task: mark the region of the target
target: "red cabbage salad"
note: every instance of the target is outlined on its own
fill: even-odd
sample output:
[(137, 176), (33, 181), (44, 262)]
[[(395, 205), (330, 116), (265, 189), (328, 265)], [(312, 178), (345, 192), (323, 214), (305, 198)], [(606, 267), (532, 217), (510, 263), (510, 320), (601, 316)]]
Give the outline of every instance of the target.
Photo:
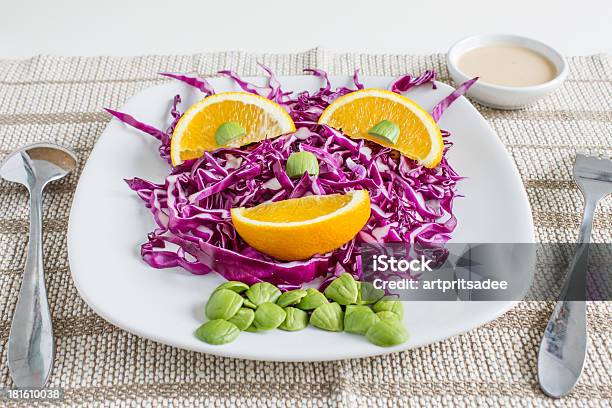
[[(352, 139), (331, 127), (316, 122), (325, 108), (339, 97), (363, 88), (356, 71), (353, 77), (353, 87), (333, 88), (325, 71), (314, 69), (305, 71), (322, 79), (324, 86), (315, 92), (285, 92), (271, 69), (262, 66), (268, 78), (266, 87), (260, 87), (245, 81), (232, 71), (220, 71), (220, 75), (231, 78), (243, 91), (264, 96), (285, 108), (295, 123), (297, 131), (272, 139), (268, 139), (240, 148), (220, 148), (173, 167), (164, 182), (158, 183), (135, 177), (125, 181), (150, 210), (157, 225), (141, 248), (142, 259), (154, 268), (182, 267), (194, 274), (205, 274), (215, 271), (227, 279), (252, 284), (265, 281), (284, 289), (295, 288), (318, 277), (325, 277), (324, 283), (346, 272), (358, 279), (362, 276), (360, 244), (400, 242), (435, 244), (448, 242), (457, 224), (453, 209), (457, 184), (461, 177), (447, 161), (447, 152), (452, 146), (449, 132), (442, 130), (445, 148), (441, 162), (436, 168), (427, 168), (393, 150), (369, 141)], [(262, 203), (314, 195), (344, 193), (357, 189), (367, 189), (371, 198), (371, 215), (369, 221), (353, 239), (338, 249), (303, 261), (279, 261), (255, 250), (241, 239), (232, 224), (230, 209), (236, 207), (252, 207)], [(170, 111), (171, 125), (165, 131), (148, 125), (125, 113), (105, 109), (117, 119), (158, 139), (160, 157), (170, 163), (170, 143), (174, 128), (181, 117), (179, 109), (181, 98), (176, 94)], [(319, 175), (304, 174), (300, 179), (291, 179), (286, 173), (285, 164), (290, 154), (300, 150), (314, 153), (320, 164)], [(427, 71), (418, 76), (402, 75), (390, 85), (389, 90), (401, 94), (417, 86), (435, 86), (436, 72)], [(198, 89), (204, 97), (215, 93), (213, 87), (204, 79), (179, 74), (161, 73), (166, 76), (183, 82)], [(432, 116), (437, 122), (449, 105), (469, 89), (476, 79), (463, 84), (434, 107)]]

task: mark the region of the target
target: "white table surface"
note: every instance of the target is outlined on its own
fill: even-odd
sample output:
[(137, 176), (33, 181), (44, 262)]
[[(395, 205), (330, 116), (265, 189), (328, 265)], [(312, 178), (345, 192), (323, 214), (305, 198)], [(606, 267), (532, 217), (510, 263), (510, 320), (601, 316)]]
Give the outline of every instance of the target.
[(612, 53), (612, 0), (514, 0), (510, 1), (482, 0), (402, 1), (380, 0), (303, 0), (215, 0), (0, 0), (0, 59), (20, 59), (39, 54), (84, 55), (184, 54), (213, 51), (240, 50), (254, 52), (297, 52), (320, 46), (331, 51), (422, 54), (446, 51), (457, 40), (476, 33), (511, 33), (532, 37), (548, 43), (566, 55), (584, 55), (603, 52)]

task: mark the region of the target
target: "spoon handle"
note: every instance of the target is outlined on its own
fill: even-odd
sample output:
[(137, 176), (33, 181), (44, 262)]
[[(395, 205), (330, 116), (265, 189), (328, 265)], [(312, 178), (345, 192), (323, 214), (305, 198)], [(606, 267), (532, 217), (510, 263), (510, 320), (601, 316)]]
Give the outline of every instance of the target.
[(42, 232), (42, 186), (37, 184), (30, 190), (30, 226), (27, 258), (17, 304), (13, 317), (9, 336), (8, 353), (9, 371), (15, 385), (20, 388), (41, 388), (45, 386), (50, 374), (54, 357), (54, 346), (51, 315), (49, 309), (45, 285), (43, 263)]

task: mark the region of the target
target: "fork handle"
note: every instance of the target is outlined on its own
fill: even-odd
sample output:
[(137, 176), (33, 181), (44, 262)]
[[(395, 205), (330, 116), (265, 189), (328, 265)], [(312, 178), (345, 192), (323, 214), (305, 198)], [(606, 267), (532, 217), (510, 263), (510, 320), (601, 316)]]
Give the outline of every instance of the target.
[(584, 300), (586, 293), (586, 280), (589, 246), (595, 209), (599, 200), (586, 196), (582, 223), (580, 228), (577, 247), (569, 268), (565, 283), (546, 328), (540, 347), (538, 358), (538, 377), (540, 386), (544, 393), (553, 398), (559, 398), (565, 396), (573, 389), (579, 378), (583, 369), (587, 348), (586, 308)]
[(580, 244), (586, 244), (590, 243), (591, 239), (591, 235), (594, 215), (597, 205), (601, 198), (585, 198), (585, 203), (583, 213), (583, 217), (578, 236), (577, 242)]
[(45, 286), (43, 263), (42, 232), (42, 186), (34, 185), (30, 192), (30, 226), (27, 259), (16, 307), (13, 317), (9, 336), (8, 355), (9, 371), (15, 385), (19, 388), (44, 388), (50, 374), (54, 357), (54, 345), (52, 329), (52, 323)]

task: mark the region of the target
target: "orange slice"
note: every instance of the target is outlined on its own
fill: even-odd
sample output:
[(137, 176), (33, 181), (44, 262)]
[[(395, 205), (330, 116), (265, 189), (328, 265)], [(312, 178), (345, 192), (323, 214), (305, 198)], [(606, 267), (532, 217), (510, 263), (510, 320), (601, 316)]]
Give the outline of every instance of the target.
[[(444, 146), (440, 130), (433, 118), (414, 101), (394, 92), (377, 89), (366, 89), (347, 94), (337, 99), (324, 110), (318, 122), (343, 131), (348, 137), (366, 139), (397, 150), (402, 154), (429, 168), (435, 167), (440, 163)], [(370, 135), (368, 131), (383, 120), (388, 120), (398, 125), (400, 129), (399, 137), (395, 145), (381, 138)]]
[(250, 208), (235, 208), (231, 210), (232, 222), (238, 233), (248, 244), (261, 252), (281, 260), (304, 260), (316, 254), (323, 254), (338, 248), (350, 240), (363, 228), (370, 216), (370, 198), (367, 190), (358, 190), (345, 194), (336, 194), (321, 196), (310, 196), (263, 204)]
[[(295, 124), (285, 109), (276, 103), (258, 95), (242, 92), (227, 92), (217, 94), (204, 98), (189, 108), (178, 122), (171, 139), (171, 157), (173, 165), (179, 164), (183, 161), (200, 157), (205, 151), (211, 151), (223, 147), (237, 147), (295, 131)], [(245, 131), (244, 135), (230, 141), (222, 146), (218, 145), (215, 135), (220, 126), (229, 122), (240, 125)]]

